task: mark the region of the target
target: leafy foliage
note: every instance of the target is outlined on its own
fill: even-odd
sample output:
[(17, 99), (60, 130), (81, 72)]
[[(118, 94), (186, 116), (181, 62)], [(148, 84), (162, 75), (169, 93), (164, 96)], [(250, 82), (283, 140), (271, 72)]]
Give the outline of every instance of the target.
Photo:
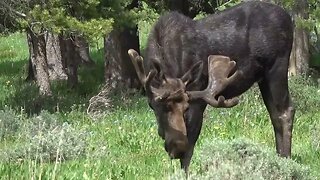
[(232, 0), (226, 1), (226, 2), (222, 0), (218, 0), (217, 4), (217, 8), (216, 9), (220, 11), (221, 11), (236, 5), (240, 3), (242, 1), (240, 0)]
[(292, 160), (279, 157), (274, 151), (272, 151), (260, 144), (257, 144), (245, 139), (236, 139), (227, 141), (216, 139), (208, 139), (202, 148), (201, 158), (203, 162), (200, 172), (197, 174), (191, 174), (189, 179), (218, 179), (226, 179), (230, 180), (243, 179), (283, 179), (313, 179), (308, 167), (300, 165)]
[(63, 7), (53, 7), (49, 9), (45, 9), (38, 5), (36, 5), (29, 13), (29, 15), (25, 21), (25, 22), (21, 21), (21, 23), (30, 26), (30, 24), (34, 24), (32, 27), (32, 31), (40, 33), (45, 29), (49, 30), (56, 33), (60, 33), (65, 32), (63, 33), (83, 34), (86, 38), (92, 39), (103, 35), (109, 33), (112, 29), (113, 19), (111, 18), (107, 19), (103, 19), (102, 17), (93, 18), (89, 18), (84, 20), (79, 20), (82, 18), (77, 18), (67, 14)]
[[(103, 36), (111, 31), (114, 26), (119, 26), (125, 23), (130, 23), (135, 17), (131, 11), (127, 7), (131, 2), (131, 0), (110, 0), (106, 1), (98, 0), (84, 0), (80, 1), (72, 0), (44, 0), (46, 1), (31, 0), (29, 4), (21, 0), (21, 3), (17, 3), (11, 0), (5, 0), (11, 10), (22, 12), (25, 16), (18, 16), (16, 23), (17, 23), (23, 28), (28, 27), (36, 33), (42, 33), (47, 30), (53, 32), (67, 34), (82, 35), (86, 37), (90, 40)], [(11, 13), (12, 18), (16, 13)]]
[[(319, 39), (320, 39), (319, 35), (314, 32), (318, 32), (320, 31), (319, 27), (320, 21), (320, 2), (317, 0), (306, 0), (305, 3), (307, 3), (307, 7), (303, 11), (305, 15), (303, 16), (299, 16), (295, 17), (295, 19), (296, 25), (305, 28), (311, 33), (315, 33), (316, 37), (316, 39), (310, 39), (315, 43), (320, 43), (314, 41), (320, 41)], [(280, 5), (287, 9), (292, 14), (300, 8), (301, 8), (299, 2), (302, 0), (282, 0), (284, 1), (280, 1)]]

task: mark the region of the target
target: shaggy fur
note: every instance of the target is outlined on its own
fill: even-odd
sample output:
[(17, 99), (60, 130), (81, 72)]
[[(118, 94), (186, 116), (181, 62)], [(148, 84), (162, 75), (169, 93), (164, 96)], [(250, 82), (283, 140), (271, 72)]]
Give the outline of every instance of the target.
[[(291, 143), (292, 123), (294, 115), (294, 110), (289, 97), (287, 75), (288, 63), (293, 41), (293, 28), (291, 18), (281, 7), (268, 3), (255, 1), (243, 3), (221, 12), (196, 21), (176, 12), (172, 12), (162, 16), (155, 25), (148, 40), (145, 58), (145, 66), (148, 71), (155, 69), (158, 73), (151, 83), (154, 88), (164, 89), (163, 79), (181, 79), (191, 67), (199, 61), (203, 62), (203, 68), (193, 68), (192, 77), (182, 91), (201, 90), (207, 86), (208, 76), (208, 55), (225, 55), (236, 61), (236, 68), (244, 74), (239, 79), (228, 86), (221, 94), (228, 99), (240, 95), (252, 86), (255, 82), (259, 83), (260, 90), (274, 126), (277, 152), (283, 156), (291, 156)], [(183, 147), (178, 156), (172, 157), (181, 159), (182, 168), (188, 168), (195, 144), (198, 138), (201, 129), (206, 102), (202, 100), (188, 101), (188, 108), (181, 109), (180, 113), (184, 111), (182, 118), (187, 132), (187, 148)], [(169, 101), (155, 101), (154, 93), (148, 94), (149, 104), (153, 108), (159, 124), (159, 134), (165, 139), (166, 149), (169, 154), (177, 149), (170, 150), (169, 146), (175, 139), (168, 129), (180, 130), (169, 126), (175, 119), (168, 119), (171, 110), (167, 108)], [(176, 141), (181, 144), (181, 136)], [(178, 106), (180, 102), (173, 102)]]

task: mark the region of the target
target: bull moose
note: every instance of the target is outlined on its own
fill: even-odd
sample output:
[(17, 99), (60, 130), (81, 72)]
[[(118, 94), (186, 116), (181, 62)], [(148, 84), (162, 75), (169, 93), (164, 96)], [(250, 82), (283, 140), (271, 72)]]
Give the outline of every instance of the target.
[(149, 105), (154, 111), (158, 125), (158, 132), (165, 142), (165, 150), (172, 159), (180, 159), (181, 167), (187, 171), (192, 157), (195, 145), (200, 133), (203, 121), (203, 114), (207, 104), (217, 108), (228, 108), (238, 104), (238, 97), (257, 82), (264, 102), (269, 114), (274, 128), (276, 149), (278, 154), (285, 157), (291, 157), (291, 149), (293, 122), (295, 111), (288, 90), (288, 65), (293, 39), (293, 27), (290, 15), (277, 5), (264, 2), (252, 1), (243, 3), (216, 14), (211, 15), (199, 20), (194, 20), (176, 12), (170, 12), (160, 17), (150, 33), (145, 54), (145, 61), (135, 50), (130, 49), (128, 53), (135, 67), (138, 76), (144, 87)]

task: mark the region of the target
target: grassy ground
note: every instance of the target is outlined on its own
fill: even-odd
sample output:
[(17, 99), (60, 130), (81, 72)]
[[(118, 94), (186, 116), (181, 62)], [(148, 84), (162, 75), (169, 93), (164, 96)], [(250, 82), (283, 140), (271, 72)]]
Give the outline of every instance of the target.
[[(40, 99), (37, 95), (37, 89), (34, 84), (25, 82), (28, 54), (27, 46), (24, 34), (18, 33), (6, 37), (0, 37), (0, 179), (142, 179), (162, 179), (168, 177), (179, 170), (179, 162), (169, 160), (164, 150), (162, 140), (158, 137), (156, 123), (153, 113), (147, 106), (146, 100), (142, 96), (125, 93), (119, 93), (110, 97), (112, 106), (104, 116), (92, 117), (85, 112), (89, 99), (99, 91), (103, 82), (103, 69), (102, 52), (93, 48), (92, 55), (98, 66), (89, 69), (83, 68), (80, 72), (80, 83), (78, 89), (70, 90), (62, 83), (53, 84), (54, 97), (46, 99)], [(190, 168), (191, 172), (199, 172), (202, 166), (201, 151), (207, 141), (213, 138), (228, 140), (240, 137), (245, 137), (274, 151), (274, 139), (272, 126), (256, 86), (241, 97), (241, 104), (231, 109), (221, 109), (207, 108), (205, 115), (205, 120)], [(320, 177), (320, 128), (319, 124), (320, 114), (320, 89), (313, 85), (312, 81), (299, 78), (290, 78), (290, 87), (297, 110), (294, 127), (293, 142), (293, 158), (296, 162), (308, 166), (315, 177)]]

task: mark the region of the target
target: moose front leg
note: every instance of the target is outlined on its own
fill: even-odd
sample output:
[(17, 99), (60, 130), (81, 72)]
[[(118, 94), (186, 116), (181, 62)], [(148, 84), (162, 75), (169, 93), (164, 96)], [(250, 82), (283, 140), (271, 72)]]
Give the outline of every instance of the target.
[(185, 113), (185, 121), (187, 130), (187, 134), (189, 145), (188, 149), (184, 156), (180, 161), (181, 165), (181, 168), (185, 170), (186, 174), (188, 174), (188, 170), (193, 153), (196, 142), (197, 141), (202, 127), (203, 117), (203, 113), (206, 107), (206, 103), (202, 100), (197, 100), (195, 101), (190, 103), (188, 110)]

